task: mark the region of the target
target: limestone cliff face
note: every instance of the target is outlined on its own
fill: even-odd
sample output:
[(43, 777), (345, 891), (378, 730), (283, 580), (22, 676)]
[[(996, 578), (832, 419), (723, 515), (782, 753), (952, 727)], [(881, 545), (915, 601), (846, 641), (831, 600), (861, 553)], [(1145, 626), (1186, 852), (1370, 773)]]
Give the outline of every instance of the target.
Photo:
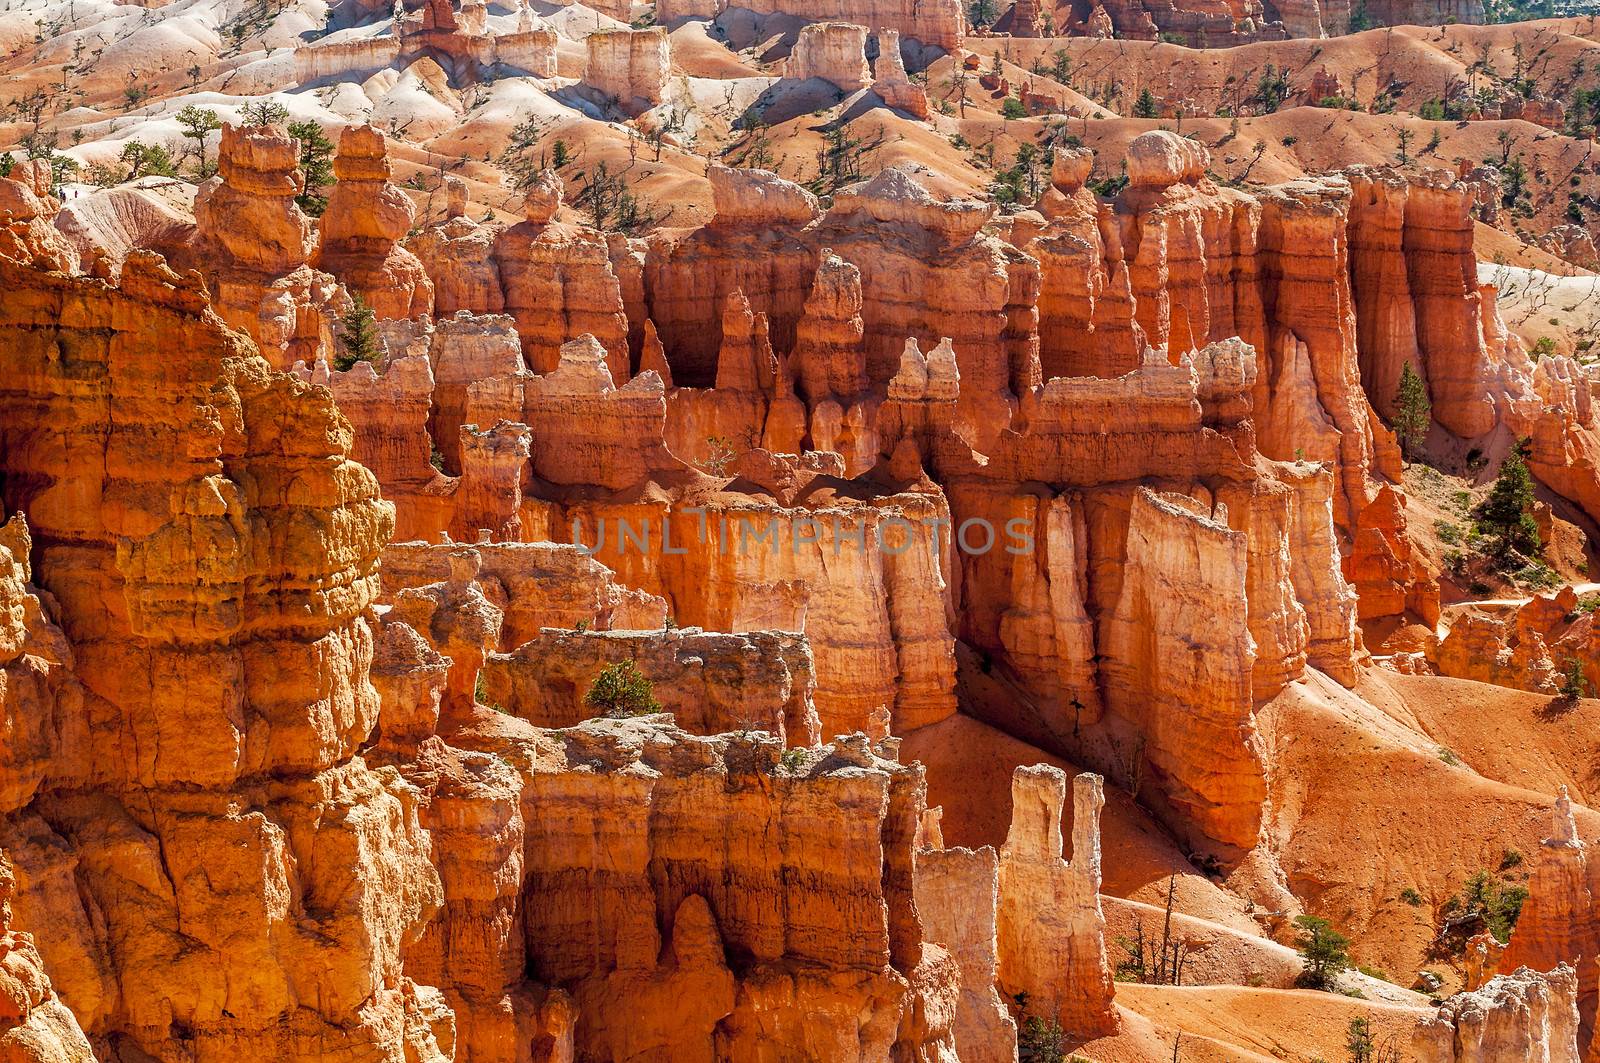
[(1266, 190), (1260, 197), (1214, 186), (1205, 176), (1210, 154), (1201, 144), (1162, 130), (1140, 135), (1129, 146), (1129, 185), (1113, 205), (1102, 204), (1082, 188), (1089, 160), (1084, 154), (1058, 158), (1051, 191), (1041, 203), (1049, 222), (1021, 246), (1042, 263), (1039, 302), (1040, 360), (1044, 375), (1116, 376), (1138, 367), (1145, 343), (1176, 356), (1233, 336), (1253, 346), (1259, 363), (1252, 396), (1257, 445), (1267, 457), (1335, 462), (1335, 519), (1346, 530), (1370, 496), (1369, 479), (1398, 472), (1362, 390), (1346, 248), (1347, 186), (1337, 178), (1304, 181)]
[(1172, 809), (1168, 821), (1193, 824), (1203, 835), (1243, 850), (1254, 846), (1266, 786), (1254, 746), (1251, 678), (1257, 648), (1247, 621), (1246, 584), (1249, 551), (1247, 536), (1228, 527), (1226, 508), (1214, 509), (1187, 496), (1159, 495), (1140, 487), (1129, 510), (1124, 585), (1102, 637), (1102, 650), (1109, 658), (1109, 710), (1136, 725), (1136, 759), (1146, 773), (1139, 789), (1149, 788), (1151, 799)]
[(845, 22), (819, 22), (806, 25), (801, 29), (785, 68), (785, 76), (799, 80), (817, 78), (831, 83), (846, 93), (858, 91), (872, 81), (866, 57), (866, 44), (868, 33), (866, 27)]
[[(903, 168), (841, 191), (826, 214), (806, 191), (769, 173), (711, 167), (717, 215), (709, 225), (626, 244), (556, 222), (561, 185), (548, 175), (529, 189), (526, 223), (499, 232), (493, 246), (538, 245), (559, 229), (575, 234), (559, 261), (590, 245), (598, 286), (519, 297), (518, 333), (540, 347), (581, 327), (562, 307), (584, 313), (613, 340), (577, 336), (527, 369), (488, 341), (494, 330), (457, 317), (434, 328), (430, 437), (450, 478), (385, 476), (407, 535), (582, 539), (627, 584), (662, 598), (677, 620), (715, 630), (804, 630), (813, 648), (822, 732), (900, 728), (940, 718), (954, 707), (951, 647), (958, 635), (1019, 679), (1028, 704), (1000, 722), (1122, 777), (1135, 765), (1186, 761), (1188, 734), (1147, 732), (1148, 647), (1121, 634), (1144, 624), (1132, 601), (1164, 602), (1170, 576), (1127, 562), (1137, 485), (1190, 497), (1244, 543), (1239, 625), (1254, 654), (1238, 659), (1226, 639), (1211, 648), (1236, 679), (1205, 694), (1219, 723), (1206, 748), (1228, 749), (1225, 770), (1261, 774), (1247, 745), (1249, 712), (1311, 666), (1352, 684), (1360, 651), (1352, 591), (1335, 562), (1340, 534), (1389, 462), (1360, 386), (1343, 248), (1347, 193), (1338, 181), (1279, 191), (1266, 203), (1206, 184), (1204, 150), (1184, 138), (1151, 135), (1136, 146), (1127, 196), (1104, 210), (1083, 188), (1088, 156), (1063, 152), (1029, 256), (988, 230), (992, 206), (934, 195)], [(1253, 841), (1248, 810), (1199, 825), (1188, 814), (1209, 797), (1164, 808), (1176, 828), (1237, 852)], [(956, 527), (1026, 528), (1029, 547), (958, 552), (938, 529), (946, 518)], [(897, 532), (909, 520), (918, 548), (893, 553), (848, 542)], [(1320, 460), (1269, 461), (1256, 450), (1263, 423), (1284, 459), (1310, 441)], [(482, 329), (469, 357), (448, 358), (440, 334)], [(1064, 354), (1041, 340), (1093, 325), (1094, 342)], [(839, 481), (882, 473), (895, 481), (862, 497)], [(439, 248), (481, 238), (453, 220), (437, 231)], [(721, 478), (727, 497), (709, 497), (689, 464)], [(357, 437), (383, 411), (357, 400)], [(1255, 784), (1241, 783), (1230, 801), (1247, 810)], [(1047, 355), (1073, 374), (1042, 379)], [(635, 332), (641, 370), (628, 375)], [(515, 276), (560, 277), (567, 266)]]
[(917, 853), (914, 881), (916, 902), (927, 940), (945, 948), (960, 968), (960, 996), (957, 1003), (953, 1032), (957, 1055), (965, 1063), (1012, 1063), (1016, 1057), (1017, 1026), (998, 992), (999, 972), (997, 922), (999, 870), (996, 851), (988, 845), (977, 850), (943, 847), (941, 841), (923, 834)]
[(1406, 495), (1385, 484), (1379, 490), (1370, 504), (1358, 514), (1351, 552), (1347, 560), (1348, 574), (1359, 595), (1359, 611), (1362, 620), (1404, 616), (1409, 613), (1428, 625), (1437, 625), (1440, 615), (1439, 586), (1420, 550), (1407, 532)]
[(666, 28), (657, 26), (639, 30), (617, 30), (592, 33), (586, 38), (587, 60), (583, 80), (584, 84), (613, 99), (626, 111), (637, 113), (661, 103), (666, 97), (671, 69), (671, 50)]
[(1447, 633), (1440, 641), (1435, 663), (1439, 674), (1543, 693), (1558, 694), (1569, 668), (1575, 664), (1590, 684), (1600, 675), (1600, 664), (1594, 656), (1600, 637), (1592, 614), (1579, 612), (1577, 596), (1569, 586), (1549, 595), (1535, 595), (1525, 603), (1511, 607), (1475, 607), (1469, 603), (1451, 609)]
[(872, 0), (866, 4), (837, 0), (754, 0), (750, 9), (758, 13), (794, 16), (807, 22), (842, 20), (862, 24), (874, 32), (891, 30), (927, 45), (953, 51), (958, 47), (967, 28), (965, 9), (953, 0), (937, 0), (931, 3), (912, 0)]
[[(614, 377), (624, 383), (628, 376), (628, 329), (619, 285), (605, 240), (592, 229), (564, 225), (551, 221), (560, 202), (558, 181), (554, 182), (555, 206), (542, 198), (537, 188), (529, 195), (528, 220), (504, 230), (494, 240), (491, 255), (498, 273), (504, 311), (514, 317), (527, 362), (533, 372), (548, 373), (558, 367), (561, 346), (583, 334), (593, 335), (605, 348)], [(487, 306), (470, 306), (477, 312), (491, 309)]]
[[(1496, 966), (1503, 975), (1519, 976), (1529, 969), (1563, 969), (1575, 971), (1580, 1014), (1586, 1027), (1593, 1022), (1596, 965), (1600, 955), (1600, 928), (1593, 915), (1593, 872), (1589, 864), (1586, 844), (1579, 838), (1566, 788), (1562, 785), (1553, 804), (1551, 832), (1532, 856), (1527, 899), (1509, 941)], [(1551, 1029), (1552, 1051), (1560, 1047), (1560, 1027)]]
[(561, 179), (548, 170), (525, 191), (523, 222), (508, 226), (479, 223), (458, 215), (407, 238), (405, 246), (421, 260), (435, 292), (434, 305), (440, 321), (466, 311), (474, 315), (511, 315), (529, 369), (544, 374), (558, 367), (561, 346), (585, 333), (596, 337), (607, 350), (607, 360), (618, 383), (629, 378), (629, 328), (621, 287), (605, 236), (592, 228), (556, 221), (564, 199)]
[(1530, 433), (1533, 445), (1528, 458), (1529, 467), (1542, 482), (1583, 509), (1591, 518), (1600, 513), (1600, 424), (1596, 423), (1593, 399), (1593, 377), (1590, 370), (1564, 357), (1541, 359), (1534, 374), (1534, 387), (1542, 403)]
[[(480, 566), (473, 580), (503, 615), (499, 641), (486, 649), (508, 652), (538, 637), (544, 628), (576, 629), (580, 624), (592, 630), (628, 629), (661, 630), (666, 622), (665, 602), (619, 584), (612, 572), (575, 545), (547, 542), (474, 543)], [(382, 600), (391, 601), (404, 590), (447, 579), (450, 567), (449, 555), (461, 545), (447, 540), (440, 542), (400, 542), (389, 545), (382, 554)]]
[[(0, 846), (17, 846), (24, 836), (9, 825), (21, 825), (16, 816), (60, 768), (54, 761), (58, 736), (72, 734), (70, 718), (82, 711), (82, 691), (70, 674), (71, 656), (64, 635), (46, 615), (43, 602), (31, 582), (30, 555), (31, 541), (25, 520), (16, 514), (0, 528), (0, 725), (8, 739), (0, 759), (0, 810), (8, 827), (0, 832)], [(22, 1063), (88, 1063), (94, 1056), (76, 1017), (57, 995), (31, 933), (14, 918), (12, 903), (17, 884), (11, 859), (0, 850), (0, 1059)], [(30, 851), (28, 871), (32, 871), (39, 855)]]
[[(734, 632), (768, 629), (805, 632), (815, 657), (817, 709), (825, 736), (861, 730), (879, 736), (939, 720), (955, 711), (953, 641), (947, 615), (953, 568), (949, 510), (936, 492), (908, 491), (865, 502), (835, 498), (816, 506), (733, 496), (721, 504), (698, 505), (688, 500), (669, 505), (572, 504), (565, 511), (582, 528), (581, 541), (600, 548), (595, 556), (629, 584), (667, 597), (678, 623)], [(640, 528), (651, 537), (652, 549), (639, 548)], [(619, 520), (631, 521), (632, 538), (624, 536)]]
[(1523, 966), (1510, 974), (1497, 976), (1478, 990), (1453, 996), (1443, 1004), (1438, 1013), (1422, 1021), (1413, 1033), (1410, 1048), (1419, 1063), (1449, 1063), (1498, 1059), (1530, 1060), (1534, 1063), (1576, 1063), (1580, 1058), (1578, 1048), (1577, 978), (1572, 968), (1563, 964), (1545, 975)]
[(422, 263), (435, 292), (435, 311), (441, 318), (463, 310), (495, 315), (505, 310), (505, 295), (495, 263), (490, 252), (501, 230), (499, 226), (480, 223), (460, 215), (450, 217), (443, 223), (426, 227), (405, 239), (404, 245)]
[(17, 261), (64, 272), (76, 272), (80, 263), (80, 255), (72, 243), (54, 225), (62, 204), (51, 195), (51, 176), (49, 163), (43, 159), (15, 162), (12, 171), (0, 184), (0, 215), (6, 215), (5, 223), (0, 228), (0, 254)]
[(248, 343), (209, 314), (200, 291), (145, 254), (127, 258), (120, 287), (0, 264), (0, 280), (10, 295), (0, 313), (7, 391), (0, 403), (0, 453), (8, 507), (27, 512), (33, 534), (33, 579), (51, 593), (82, 690), (84, 733), (53, 750), (50, 776), (7, 824), (5, 841), (20, 880), (11, 908), (23, 925), (51, 929), (38, 948), (60, 994), (94, 1037), (114, 1037), (159, 1060), (242, 1052), (267, 1058), (303, 1058), (333, 1046), (374, 1059), (449, 1059), (454, 1023), (438, 994), (404, 977), (400, 951), (440, 901), (440, 885), (412, 799), (394, 777), (373, 772), (356, 753), (379, 712), (369, 676), (373, 637), (363, 614), (377, 591), (376, 562), (393, 520), (370, 474), (349, 460), (350, 434), (327, 393), (273, 373)]
[(91, 1063), (96, 1058), (73, 1013), (56, 997), (31, 935), (13, 927), (10, 900), (16, 881), (10, 862), (0, 853), (0, 1059), (12, 1063)]
[(873, 66), (873, 90), (888, 106), (904, 111), (913, 117), (926, 120), (930, 114), (926, 88), (909, 80), (902, 56), (898, 30), (886, 29), (878, 32), (879, 55)]
[(1360, 314), (1364, 379), (1378, 409), (1391, 415), (1402, 365), (1408, 362), (1427, 380), (1435, 421), (1453, 434), (1469, 440), (1486, 434), (1509, 415), (1512, 404), (1532, 398), (1526, 377), (1513, 375), (1503, 353), (1486, 344), (1485, 309), (1480, 298), (1472, 245), (1472, 194), (1469, 186), (1442, 172), (1420, 180), (1385, 170), (1352, 170), (1351, 272)]

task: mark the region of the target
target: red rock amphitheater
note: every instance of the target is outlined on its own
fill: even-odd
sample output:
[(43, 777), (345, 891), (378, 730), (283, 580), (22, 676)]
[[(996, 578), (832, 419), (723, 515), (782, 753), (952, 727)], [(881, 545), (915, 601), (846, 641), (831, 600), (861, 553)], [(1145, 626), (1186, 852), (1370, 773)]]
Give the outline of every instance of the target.
[(1081, 1063), (1600, 1063), (1600, 532), (1600, 22), (1481, 0), (750, 0), (493, 0), (10, 0), (0, 24), (0, 1063)]

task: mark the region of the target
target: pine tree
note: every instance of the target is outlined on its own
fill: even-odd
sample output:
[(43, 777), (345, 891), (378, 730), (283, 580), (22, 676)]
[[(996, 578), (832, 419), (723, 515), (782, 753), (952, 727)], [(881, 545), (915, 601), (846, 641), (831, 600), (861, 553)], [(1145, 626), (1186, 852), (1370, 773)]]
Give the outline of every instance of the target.
[(247, 125), (271, 125), (281, 123), (287, 119), (289, 112), (283, 105), (271, 100), (263, 99), (241, 107), (241, 118)]
[(1563, 672), (1563, 677), (1559, 691), (1562, 697), (1570, 699), (1576, 699), (1587, 697), (1590, 690), (1590, 686), (1585, 675), (1582, 662), (1575, 657), (1568, 657)]
[(1159, 106), (1151, 90), (1147, 87), (1142, 89), (1136, 101), (1133, 112), (1135, 117), (1150, 119), (1159, 117)]
[(347, 371), (359, 361), (376, 362), (379, 352), (375, 313), (358, 292), (352, 296), (353, 304), (351, 310), (341, 317), (342, 329), (338, 338), (343, 350), (335, 357), (335, 367), (339, 372)]
[(1480, 506), (1477, 515), (1481, 525), (1497, 536), (1493, 552), (1504, 558), (1514, 550), (1527, 554), (1536, 553), (1541, 545), (1536, 523), (1530, 513), (1534, 499), (1534, 484), (1523, 455), (1522, 443), (1508, 453), (1502, 464), (1497, 478), (1488, 496)]
[(1377, 1047), (1372, 1031), (1370, 1020), (1364, 1017), (1350, 1019), (1346, 1046), (1350, 1063), (1371, 1063), (1376, 1059)]
[(1403, 367), (1395, 401), (1396, 411), (1394, 428), (1400, 442), (1403, 456), (1409, 460), (1413, 458), (1417, 446), (1426, 438), (1431, 422), (1431, 408), (1426, 383), (1407, 361)]
[(1350, 966), (1347, 950), (1348, 938), (1334, 930), (1328, 920), (1308, 915), (1295, 917), (1294, 921), (1299, 930), (1295, 944), (1304, 964), (1298, 983), (1307, 988), (1328, 990), (1332, 988), (1339, 974)]
[(304, 190), (296, 198), (296, 202), (304, 212), (314, 217), (320, 217), (327, 205), (327, 197), (322, 190), (335, 182), (332, 164), (335, 147), (317, 122), (309, 120), (290, 124), (287, 131), (300, 142), (299, 167), (304, 180)]
[(210, 172), (206, 160), (205, 140), (208, 133), (221, 128), (223, 122), (214, 110), (199, 107), (191, 104), (184, 107), (176, 114), (175, 119), (182, 128), (184, 137), (193, 142), (193, 146), (185, 149), (185, 155), (191, 152), (196, 155), (200, 174), (208, 177)]

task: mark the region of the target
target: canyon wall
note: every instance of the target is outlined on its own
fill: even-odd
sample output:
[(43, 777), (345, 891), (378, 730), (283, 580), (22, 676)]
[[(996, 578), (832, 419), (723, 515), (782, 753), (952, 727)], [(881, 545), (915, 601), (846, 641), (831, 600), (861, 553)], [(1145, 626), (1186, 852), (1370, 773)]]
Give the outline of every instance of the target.
[(373, 638), (364, 612), (377, 591), (376, 560), (393, 520), (372, 476), (347, 458), (351, 438), (328, 393), (274, 374), (250, 346), (207, 311), (202, 291), (148, 254), (129, 255), (119, 287), (0, 263), (0, 279), (11, 296), (0, 311), (7, 389), (0, 401), (0, 453), (7, 509), (26, 511), (33, 534), (34, 580), (52, 596), (82, 699), (51, 752), (48, 776), (8, 824), (4, 843), (19, 877), (11, 908), (24, 925), (50, 929), (37, 945), (59, 993), (94, 1038), (114, 1038), (157, 1059), (239, 1052), (273, 1058), (301, 1058), (332, 1047), (378, 1059), (447, 1060), (455, 1024), (438, 993), (403, 976), (401, 949), (440, 902), (440, 885), (411, 796), (356, 755), (380, 708), (368, 678)]

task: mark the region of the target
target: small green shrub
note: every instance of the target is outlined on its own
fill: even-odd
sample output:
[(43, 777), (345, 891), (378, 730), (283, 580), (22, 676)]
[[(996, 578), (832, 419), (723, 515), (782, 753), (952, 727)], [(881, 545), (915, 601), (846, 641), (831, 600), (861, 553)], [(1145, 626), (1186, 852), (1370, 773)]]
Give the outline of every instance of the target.
[(584, 704), (607, 718), (628, 718), (646, 715), (661, 711), (661, 706), (653, 695), (653, 683), (640, 672), (632, 659), (609, 665), (602, 669), (584, 696)]
[(1591, 692), (1589, 683), (1585, 675), (1582, 662), (1577, 657), (1567, 657), (1563, 669), (1563, 677), (1560, 687), (1560, 693), (1564, 698), (1573, 699), (1588, 697)]
[(1406, 887), (1400, 891), (1399, 898), (1410, 906), (1417, 907), (1423, 903), (1423, 899), (1420, 893), (1414, 887)]

